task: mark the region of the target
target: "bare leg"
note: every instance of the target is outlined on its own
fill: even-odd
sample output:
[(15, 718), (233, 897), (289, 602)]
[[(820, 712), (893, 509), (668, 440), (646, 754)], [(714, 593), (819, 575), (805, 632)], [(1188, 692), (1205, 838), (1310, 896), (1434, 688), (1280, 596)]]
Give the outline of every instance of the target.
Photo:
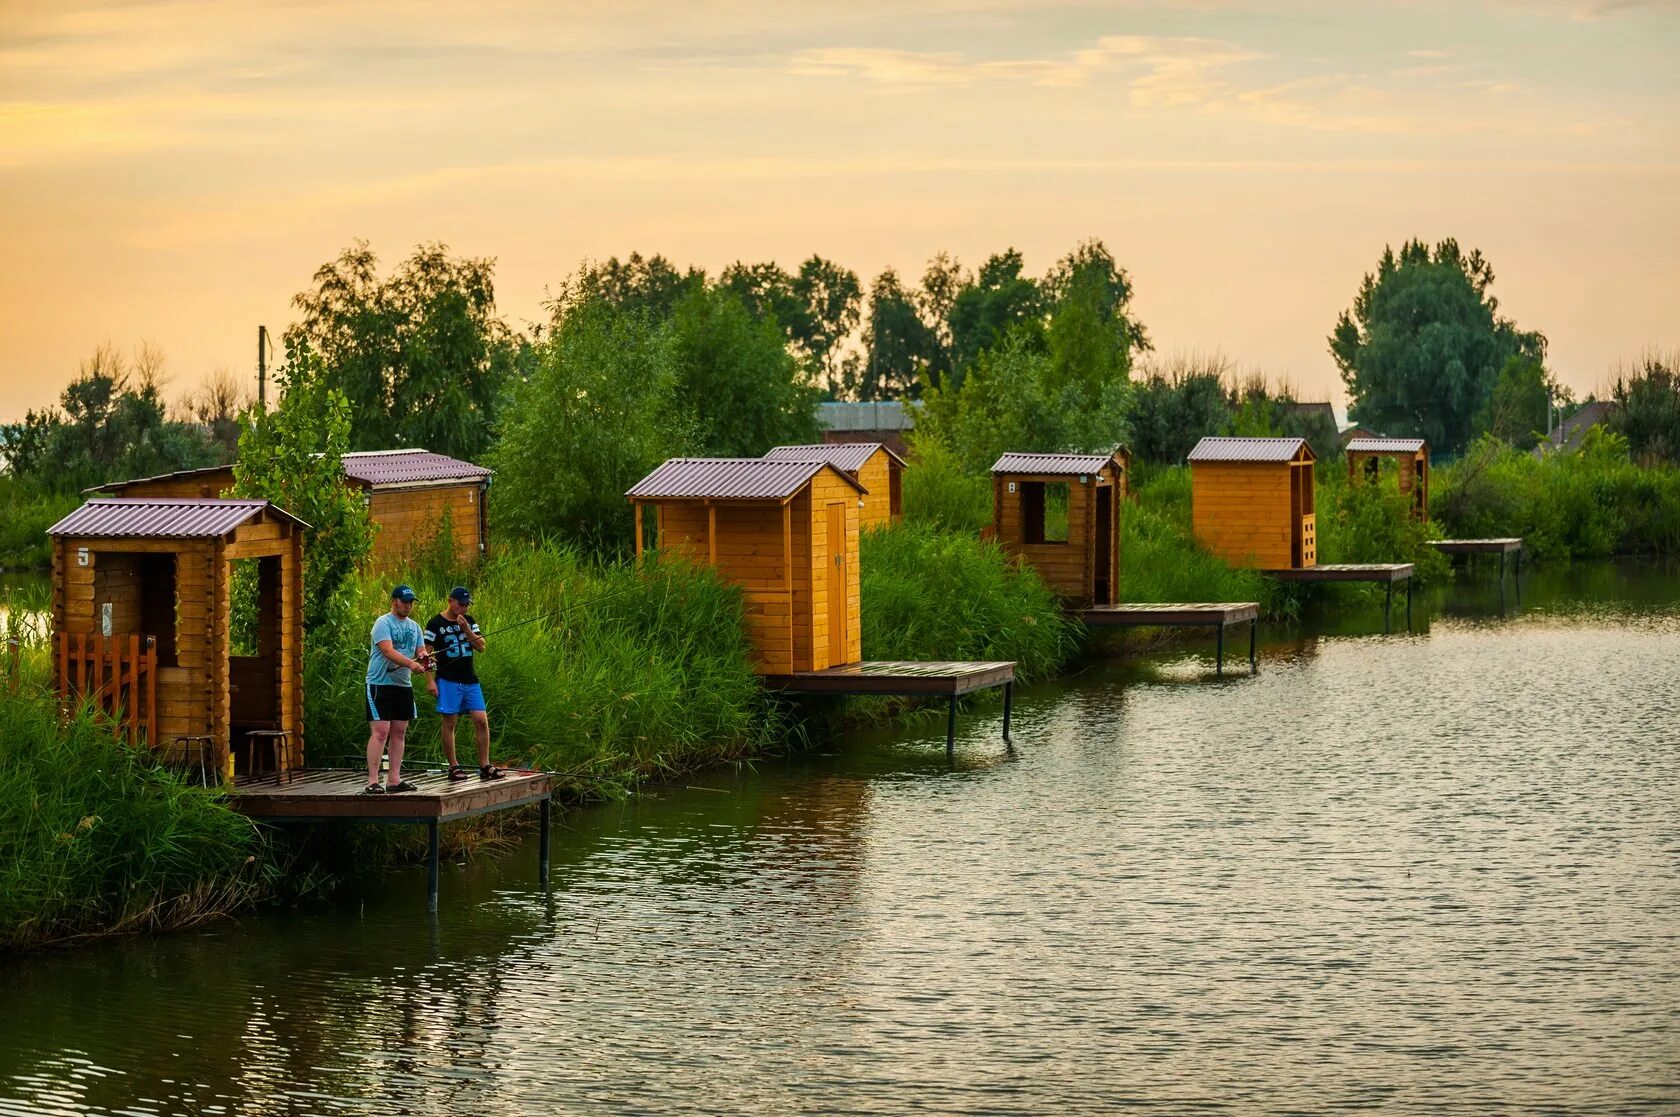
[(476, 710), (471, 713), (477, 743), (479, 764), (481, 768), (490, 765), (490, 733), (487, 715), (486, 711)]
[(440, 715), (440, 734), (442, 747), (448, 766), (453, 768), (458, 766), (455, 738), (455, 731), (458, 715)]
[(405, 745), (408, 722), (400, 721), (389, 723), (391, 727), (387, 745), (389, 760), (388, 777), (388, 786), (395, 786), (401, 782), (401, 762)]
[(375, 784), (379, 782), (379, 771), (380, 761), (393, 723), (386, 721), (375, 721), (370, 723), (370, 736), (367, 747), (368, 784)]

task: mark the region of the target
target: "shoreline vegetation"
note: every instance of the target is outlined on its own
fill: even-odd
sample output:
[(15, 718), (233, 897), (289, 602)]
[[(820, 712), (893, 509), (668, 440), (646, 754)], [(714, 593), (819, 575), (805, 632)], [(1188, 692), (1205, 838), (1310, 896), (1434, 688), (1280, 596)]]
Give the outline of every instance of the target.
[[(817, 399), (919, 400), (900, 523), (862, 540), (862, 652), (867, 659), (1014, 659), (1023, 680), (1050, 679), (1086, 658), (1166, 642), (1155, 635), (1091, 638), (1036, 576), (984, 538), (993, 513), (989, 466), (1002, 451), (1134, 452), (1131, 498), (1121, 509), (1120, 598), (1127, 601), (1259, 601), (1264, 619), (1290, 622), (1319, 607), (1366, 609), (1382, 592), (1370, 585), (1284, 585), (1211, 556), (1192, 537), (1188, 451), (1203, 434), (1306, 437), (1316, 452), (1318, 561), (1415, 563), (1421, 584), (1452, 576), (1428, 538), (1520, 534), (1538, 561), (1680, 552), (1680, 360), (1654, 356), (1616, 382), (1613, 419), (1574, 450), (1531, 456), (1558, 387), (1544, 366), (1544, 338), (1496, 316), (1484, 260), (1450, 242), (1386, 253), (1329, 340), (1358, 419), (1392, 435), (1427, 435), (1437, 456), (1429, 523), (1414, 522), (1390, 472), (1371, 484), (1349, 482), (1331, 410), (1217, 358), (1154, 359), (1129, 276), (1099, 241), (1085, 241), (1036, 278), (1012, 248), (969, 270), (942, 253), (908, 286), (889, 270), (866, 288), (851, 271), (815, 256), (790, 273), (773, 263), (737, 263), (715, 276), (637, 255), (584, 266), (558, 288), (547, 324), (522, 336), (496, 315), (491, 261), (458, 258), (428, 244), (384, 278), (363, 242), (318, 270), (285, 337), (271, 407), (254, 407), (229, 376), (176, 407), (165, 406), (161, 353), (100, 346), (54, 407), (0, 427), (0, 563), (43, 567), (47, 529), (96, 484), (233, 461), (236, 493), (271, 500), (308, 524), (303, 575), (306, 756), (309, 765), (361, 765), (367, 732), (361, 696), (370, 627), (395, 580), (412, 584), (429, 612), (457, 581), (472, 586), (490, 645), (481, 663), (497, 759), (552, 770), (562, 799), (623, 797), (645, 782), (796, 748), (834, 723), (920, 717), (915, 703), (855, 699), (797, 704), (765, 693), (751, 669), (740, 592), (707, 569), (629, 557), (634, 522), (623, 492), (669, 456), (748, 456), (817, 439)], [(20, 640), (17, 678), (0, 658), (0, 946), (15, 948), (115, 933), (162, 930), (353, 885), (358, 874), (420, 855), (422, 839), (399, 828), (338, 825), (285, 834), (253, 826), (210, 790), (118, 742), (85, 710), (60, 717), (40, 591), (0, 587), (0, 636)], [(469, 570), (457, 566), (446, 520), (398, 571), (371, 571), (372, 526), (361, 497), (341, 483), (343, 453), (417, 446), (491, 466), (492, 550)], [(451, 857), (498, 849), (526, 820), (511, 812), (445, 827)], [(441, 764), (436, 722), (424, 694), (409, 762)], [(1462, 401), (1451, 414), (1408, 412), (1412, 399)], [(1439, 324), (1409, 311), (1422, 290)]]

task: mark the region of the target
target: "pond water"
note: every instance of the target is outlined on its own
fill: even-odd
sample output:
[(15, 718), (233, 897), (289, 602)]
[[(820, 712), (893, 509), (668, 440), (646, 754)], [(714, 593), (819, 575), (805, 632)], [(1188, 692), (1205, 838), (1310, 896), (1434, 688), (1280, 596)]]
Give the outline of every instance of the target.
[(1525, 577), (1522, 606), (1500, 600), (1491, 580), (1460, 584), (1428, 606), (1427, 633), (1380, 637), (1380, 617), (1267, 635), (1259, 675), (1213, 679), (1201, 645), (1132, 664), (1106, 664), (1018, 696), (1013, 755), (1000, 748), (996, 709), (963, 719), (956, 764), (944, 762), (941, 718), (908, 728), (854, 733), (801, 758), (717, 771), (561, 819), (550, 895), (533, 889), (534, 841), (504, 859), (444, 870), (441, 916), (425, 916), (423, 870), (390, 872), (359, 896), (177, 935), (59, 950), (0, 963), (0, 1113), (1109, 1113), (1623, 1113), (1680, 1109), (1680, 595), (1674, 569), (1604, 566)]

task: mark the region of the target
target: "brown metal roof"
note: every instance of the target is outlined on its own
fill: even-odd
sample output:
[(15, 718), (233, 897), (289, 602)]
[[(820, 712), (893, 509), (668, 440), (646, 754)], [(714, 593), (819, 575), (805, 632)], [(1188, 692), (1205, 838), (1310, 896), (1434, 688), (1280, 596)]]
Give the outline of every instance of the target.
[(1311, 451), (1303, 438), (1225, 437), (1203, 437), (1190, 452), (1187, 460), (1191, 462), (1280, 463), (1292, 462), (1305, 446), (1310, 457)]
[(1425, 441), (1421, 439), (1412, 439), (1373, 437), (1362, 437), (1349, 440), (1345, 448), (1348, 452), (1361, 453), (1416, 453), (1424, 449)]
[(775, 447), (764, 455), (765, 459), (787, 461), (805, 460), (826, 462), (845, 472), (856, 473), (876, 451), (883, 451), (902, 466), (907, 463), (889, 448), (878, 442), (852, 443), (792, 445)]
[(266, 500), (242, 500), (163, 498), (97, 498), (89, 501), (48, 529), (48, 536), (72, 536), (96, 538), (160, 538), (165, 539), (220, 538), (266, 511), (300, 526), (309, 526)]
[(1066, 454), (1004, 453), (991, 468), (991, 473), (1047, 474), (1056, 475), (1085, 475), (1099, 472), (1113, 461), (1113, 454)]
[(668, 460), (624, 494), (631, 499), (785, 500), (799, 492), (821, 470), (829, 468), (860, 492), (868, 492), (852, 476), (824, 462), (763, 459), (676, 458)]
[(352, 479), (372, 486), (449, 481), (477, 481), (494, 475), (492, 470), (422, 449), (356, 452), (343, 454), (342, 462), (345, 474)]
[(120, 490), (127, 487), (148, 483), (208, 475), (225, 472), (230, 474), (234, 466), (230, 464), (175, 471), (146, 477), (110, 482), (82, 490), (83, 495)]

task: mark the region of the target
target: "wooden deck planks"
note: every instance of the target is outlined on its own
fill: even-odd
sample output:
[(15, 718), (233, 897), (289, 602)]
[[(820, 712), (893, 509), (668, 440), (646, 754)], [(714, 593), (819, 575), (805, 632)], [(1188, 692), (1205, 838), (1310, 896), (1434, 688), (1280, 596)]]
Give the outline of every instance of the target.
[(1146, 627), (1226, 626), (1257, 620), (1259, 607), (1257, 602), (1226, 602), (1222, 603), (1125, 603), (1084, 608), (1072, 611), (1087, 625)]
[(1293, 569), (1269, 569), (1262, 572), (1281, 581), (1312, 582), (1356, 581), (1389, 582), (1409, 581), (1413, 575), (1414, 565), (1409, 563), (1387, 564), (1325, 564)]
[(823, 670), (763, 677), (765, 686), (794, 693), (920, 695), (957, 696), (1014, 682), (1015, 666), (1014, 662), (911, 662), (873, 661), (841, 665)]
[(550, 797), (550, 774), (510, 770), (502, 780), (483, 781), (476, 778), (452, 783), (443, 775), (407, 773), (406, 778), (420, 789), (409, 794), (363, 795), (367, 775), (362, 769), (315, 769), (296, 772), (290, 783), (277, 784), (265, 779), (239, 783), (230, 795), (230, 806), (250, 817), (277, 820), (306, 820), (337, 819), (375, 821), (445, 821), (490, 811), (508, 809)]
[(1502, 538), (1470, 539), (1447, 539), (1427, 541), (1428, 545), (1440, 552), (1449, 554), (1492, 553), (1502, 554), (1522, 551), (1523, 539), (1519, 537)]

